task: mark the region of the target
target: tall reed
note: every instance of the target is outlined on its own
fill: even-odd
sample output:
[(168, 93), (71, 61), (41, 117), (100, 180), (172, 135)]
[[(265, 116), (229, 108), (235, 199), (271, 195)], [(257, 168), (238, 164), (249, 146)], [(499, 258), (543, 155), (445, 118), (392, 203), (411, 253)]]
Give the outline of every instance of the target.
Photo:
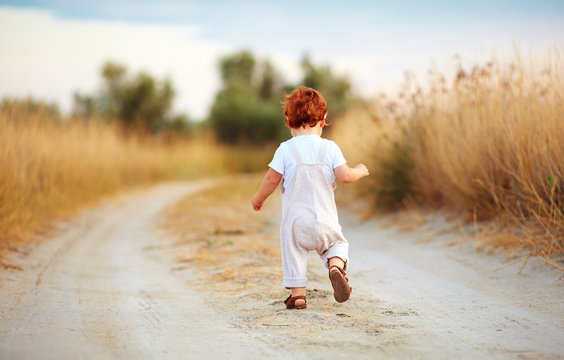
[[(88, 124), (78, 121), (54, 121), (49, 114), (41, 110), (30, 112), (5, 107), (0, 113), (0, 249), (27, 239), (33, 232), (43, 228), (51, 219), (65, 217), (71, 214), (81, 207), (101, 197), (129, 187), (169, 179), (186, 179), (202, 176), (215, 176), (231, 172), (256, 169), (259, 161), (250, 161), (247, 153), (255, 157), (258, 152), (251, 149), (237, 149), (240, 158), (235, 159), (232, 154), (234, 149), (219, 145), (212, 135), (204, 132), (180, 140), (164, 142), (154, 138), (141, 138), (137, 136), (123, 137), (117, 128), (101, 121), (92, 122)], [(264, 164), (266, 160), (261, 158), (260, 165)]]
[(383, 207), (397, 206), (406, 202), (445, 207), (465, 213), (475, 219), (492, 219), (506, 223), (518, 233), (512, 246), (526, 247), (535, 255), (547, 256), (564, 251), (564, 65), (559, 51), (551, 51), (541, 59), (525, 58), (516, 54), (510, 62), (495, 61), (473, 67), (469, 72), (462, 69), (449, 82), (443, 74), (434, 72), (428, 84), (420, 86), (412, 82), (405, 85), (404, 90), (394, 101), (384, 98), (376, 99), (351, 111), (336, 124), (337, 141), (342, 142), (346, 152), (356, 159), (367, 162), (373, 175), (367, 186), (363, 188), (364, 196), (371, 195), (376, 206)]

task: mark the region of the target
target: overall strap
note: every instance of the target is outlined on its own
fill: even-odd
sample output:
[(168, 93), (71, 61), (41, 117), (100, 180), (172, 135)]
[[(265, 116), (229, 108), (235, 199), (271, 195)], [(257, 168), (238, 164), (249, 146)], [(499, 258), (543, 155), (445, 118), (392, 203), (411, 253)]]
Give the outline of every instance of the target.
[(326, 151), (328, 145), (328, 141), (324, 139), (322, 139), (318, 155), (318, 158), (317, 163), (320, 164), (324, 164), (324, 162)]
[(303, 162), (299, 153), (295, 145), (292, 141), (287, 142), (287, 143), (290, 149), (294, 156), (295, 160), (298, 165), (303, 163)]

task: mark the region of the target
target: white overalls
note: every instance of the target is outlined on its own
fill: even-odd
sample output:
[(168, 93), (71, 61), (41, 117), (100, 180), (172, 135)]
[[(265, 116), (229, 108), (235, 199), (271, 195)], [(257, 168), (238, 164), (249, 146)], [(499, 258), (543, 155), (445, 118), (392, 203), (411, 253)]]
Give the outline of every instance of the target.
[(283, 274), (283, 283), (286, 288), (307, 286), (307, 256), (309, 252), (315, 250), (324, 261), (328, 268), (328, 258), (337, 257), (348, 263), (348, 243), (344, 237), (338, 221), (338, 216), (334, 198), (335, 183), (330, 183), (324, 168), (325, 153), (328, 145), (327, 140), (322, 140), (316, 164), (307, 164), (303, 162), (296, 147), (292, 142), (287, 142), (297, 163), (295, 176), (290, 180), (294, 183), (286, 190), (283, 182), (281, 186), (282, 196), (282, 219), (280, 231)]

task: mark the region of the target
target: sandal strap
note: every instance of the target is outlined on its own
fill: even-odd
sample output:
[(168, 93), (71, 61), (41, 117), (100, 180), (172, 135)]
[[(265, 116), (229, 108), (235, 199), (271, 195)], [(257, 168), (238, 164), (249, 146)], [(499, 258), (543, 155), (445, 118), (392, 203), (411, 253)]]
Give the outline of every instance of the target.
[(284, 302), (285, 305), (292, 307), (295, 305), (295, 301), (298, 300), (303, 299), (306, 304), (307, 304), (307, 301), (305, 296), (297, 296), (293, 297), (290, 295)]
[(292, 297), (291, 295), (284, 301), (285, 303), (292, 302), (292, 303), (295, 302), (296, 300), (303, 299), (305, 302), (306, 298), (305, 296), (298, 296)]
[(348, 283), (348, 278), (346, 276), (346, 272), (340, 267), (336, 265), (332, 265), (329, 267), (329, 271), (330, 273), (332, 268), (337, 268), (339, 271), (344, 277), (347, 283)]
[(342, 268), (337, 265), (331, 265), (329, 268), (329, 272), (330, 272), (332, 268), (336, 268), (342, 273), (340, 274), (346, 275), (346, 273)]

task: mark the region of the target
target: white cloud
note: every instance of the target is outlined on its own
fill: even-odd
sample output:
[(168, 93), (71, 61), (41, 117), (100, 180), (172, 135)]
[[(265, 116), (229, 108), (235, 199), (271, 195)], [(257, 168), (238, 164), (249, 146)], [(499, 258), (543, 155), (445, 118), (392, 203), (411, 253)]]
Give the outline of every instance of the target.
[[(100, 66), (108, 59), (122, 62), (132, 71), (145, 70), (160, 78), (167, 76), (171, 78), (178, 92), (175, 109), (196, 118), (204, 118), (219, 84), (217, 62), (220, 56), (245, 45), (259, 57), (270, 59), (289, 82), (296, 82), (300, 79), (299, 60), (304, 51), (309, 51), (315, 63), (330, 64), (336, 73), (349, 75), (356, 89), (364, 96), (371, 96), (383, 91), (394, 92), (402, 82), (405, 69), (414, 71), (422, 81), (427, 71), (435, 64), (441, 70), (453, 71), (453, 56), (458, 53), (466, 63), (487, 61), (495, 52), (511, 51), (513, 40), (527, 49), (543, 50), (553, 45), (561, 46), (564, 23), (551, 19), (541, 20), (534, 18), (517, 22), (503, 19), (456, 23), (430, 22), (425, 16), (412, 20), (378, 22), (370, 21), (372, 14), (365, 14), (357, 21), (332, 13), (341, 22), (329, 22), (323, 27), (304, 27), (300, 19), (287, 14), (258, 8), (250, 14), (234, 5), (216, 15), (204, 9), (202, 22), (209, 28), (181, 25), (165, 25), (103, 20), (72, 20), (56, 17), (44, 10), (24, 10), (0, 6), (0, 97), (31, 95), (58, 102), (64, 110), (70, 110), (72, 91), (92, 92), (98, 87)], [(160, 11), (176, 11), (188, 13), (186, 7), (181, 11), (176, 6), (162, 6)], [(123, 4), (124, 9), (108, 8), (107, 13), (123, 13), (132, 6)], [(137, 11), (144, 13), (149, 10), (141, 6)]]
[(145, 70), (160, 78), (169, 75), (178, 92), (175, 107), (177, 111), (184, 111), (195, 117), (204, 117), (218, 86), (216, 63), (219, 55), (230, 49), (226, 46), (199, 39), (201, 30), (193, 26), (137, 24), (109, 21), (74, 21), (55, 18), (46, 11), (16, 10), (8, 8), (0, 8), (0, 84), (0, 96), (23, 96), (30, 95), (59, 103), (67, 112), (72, 105), (71, 95), (74, 90), (93, 92), (99, 85), (101, 64), (110, 59), (121, 62), (133, 71)]

